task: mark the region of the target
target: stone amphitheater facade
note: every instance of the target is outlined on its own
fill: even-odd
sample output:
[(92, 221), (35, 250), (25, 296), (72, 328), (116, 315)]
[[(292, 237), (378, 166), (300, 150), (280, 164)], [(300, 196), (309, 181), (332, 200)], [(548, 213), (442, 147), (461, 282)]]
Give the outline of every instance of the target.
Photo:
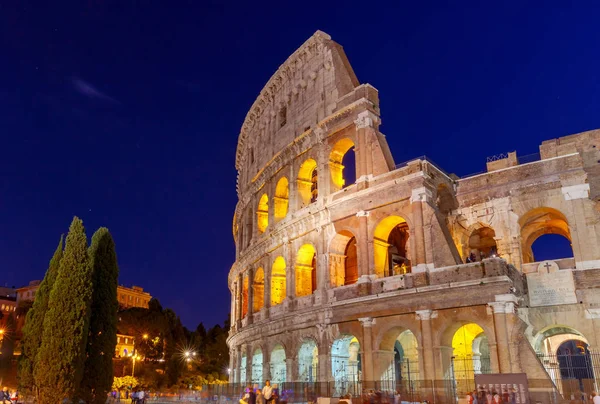
[[(568, 394), (564, 375), (556, 375), (540, 357), (560, 354), (567, 342), (594, 354), (600, 314), (600, 204), (600, 130), (544, 141), (537, 158), (525, 161), (512, 152), (487, 161), (487, 172), (464, 178), (450, 175), (424, 157), (396, 166), (381, 127), (378, 91), (369, 84), (360, 84), (341, 46), (319, 30), (288, 58), (266, 84), (244, 120), (236, 152), (238, 202), (232, 224), (237, 256), (228, 277), (232, 324), (229, 338), (231, 381), (241, 383), (327, 382), (334, 386), (333, 395), (364, 388), (370, 383), (382, 387), (450, 382), (455, 393), (468, 389), (475, 373), (526, 373), (529, 378), (547, 382), (546, 389)], [(558, 234), (570, 240), (572, 255), (551, 261), (536, 262), (531, 244), (545, 234)], [(354, 170), (347, 164), (353, 152)]]

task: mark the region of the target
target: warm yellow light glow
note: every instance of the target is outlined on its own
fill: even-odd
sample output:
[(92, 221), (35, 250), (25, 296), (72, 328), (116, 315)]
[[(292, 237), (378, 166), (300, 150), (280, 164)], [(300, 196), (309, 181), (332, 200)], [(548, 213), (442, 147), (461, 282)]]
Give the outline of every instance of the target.
[(316, 252), (314, 247), (310, 244), (305, 244), (298, 250), (295, 269), (296, 291), (296, 296), (300, 297), (309, 295), (313, 293), (313, 277), (316, 276), (314, 264), (315, 256)]
[(279, 256), (275, 260), (272, 266), (271, 283), (271, 307), (282, 303), (285, 298), (286, 294), (286, 265), (285, 261), (283, 257)]
[(571, 241), (571, 237), (568, 223), (565, 216), (559, 211), (555, 209), (546, 207), (539, 207), (528, 212), (519, 219), (519, 224), (521, 227), (521, 235), (523, 255), (523, 263), (535, 262), (535, 258), (531, 246), (539, 237), (545, 234), (559, 234)]
[(473, 354), (473, 342), (476, 337), (483, 333), (483, 329), (478, 325), (474, 323), (470, 323), (463, 326), (457, 330), (453, 337), (452, 341), (453, 353), (456, 358), (464, 358), (469, 356)]
[(246, 274), (243, 279), (242, 301), (242, 317), (246, 317), (246, 316), (248, 312), (248, 292), (249, 282), (248, 277)]
[(307, 159), (301, 166), (298, 173), (298, 193), (301, 199), (304, 207), (305, 206), (311, 203), (312, 193), (311, 186), (312, 188), (312, 176), (313, 172), (317, 167), (317, 162), (313, 159)]
[(283, 218), (287, 215), (289, 202), (289, 183), (287, 177), (283, 177), (277, 182), (276, 189), (274, 198), (274, 215), (276, 220), (279, 220)]
[(388, 241), (389, 236), (393, 229), (401, 223), (405, 223), (405, 219), (399, 216), (390, 216), (383, 219), (376, 227), (374, 233), (374, 244), (373, 242), (375, 271), (378, 276), (384, 276), (388, 263), (389, 258), (388, 255), (388, 248), (390, 245)]
[(143, 339), (148, 339), (148, 334), (144, 334), (143, 337)]
[(349, 138), (345, 138), (338, 141), (334, 146), (330, 154), (329, 161), (332, 182), (337, 189), (336, 190), (342, 189), (345, 185), (345, 179), (343, 176), (343, 171), (344, 167), (342, 164), (343, 159), (348, 150), (354, 146), (354, 143)]
[(257, 213), (257, 227), (260, 233), (264, 233), (268, 225), (268, 198), (267, 194), (263, 194), (259, 201)]
[(253, 312), (258, 312), (263, 308), (264, 304), (264, 273), (263, 268), (258, 268), (255, 273), (254, 277), (253, 288)]

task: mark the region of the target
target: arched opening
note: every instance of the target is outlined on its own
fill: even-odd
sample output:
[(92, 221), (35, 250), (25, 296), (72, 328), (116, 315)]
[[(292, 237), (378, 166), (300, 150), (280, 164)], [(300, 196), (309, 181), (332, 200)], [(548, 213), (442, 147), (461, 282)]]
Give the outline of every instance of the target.
[(573, 252), (570, 240), (562, 235), (558, 234), (543, 234), (534, 241), (531, 247), (534, 258), (539, 262), (547, 260), (555, 260), (567, 257), (573, 257)]
[(359, 276), (357, 254), (357, 246), (356, 239), (352, 233), (344, 230), (337, 234), (331, 242), (329, 251), (330, 263), (330, 280), (332, 287), (336, 287), (353, 284), (357, 282)]
[(249, 282), (247, 274), (243, 277), (242, 298), (242, 318), (246, 317), (248, 313), (248, 292)]
[(305, 244), (298, 250), (295, 268), (296, 292), (296, 296), (301, 297), (311, 295), (316, 289), (316, 249), (310, 244)]
[(263, 354), (261, 348), (256, 348), (252, 356), (251, 382), (253, 384), (257, 384), (262, 385), (263, 379)]
[(474, 374), (491, 374), (491, 369), (488, 339), (483, 330), (477, 323), (467, 323), (458, 328), (452, 338), (452, 350), (453, 354), (451, 361), (452, 376), (455, 383), (456, 391), (460, 393), (474, 390)]
[(317, 164), (314, 159), (307, 159), (300, 167), (298, 174), (298, 193), (303, 207), (315, 202), (318, 196), (318, 181)]
[(497, 247), (495, 237), (495, 232), (491, 227), (481, 226), (473, 231), (470, 236), (468, 242), (468, 252), (466, 262), (475, 262), (480, 261), (483, 259), (497, 256)]
[(264, 232), (268, 226), (268, 198), (267, 194), (263, 194), (259, 201), (257, 212), (257, 227), (260, 233), (264, 233)]
[(282, 303), (285, 298), (286, 294), (286, 265), (285, 261), (283, 257), (280, 256), (275, 259), (272, 266), (271, 281), (271, 306), (275, 306)]
[[(523, 263), (530, 263), (540, 261), (534, 255), (532, 248), (533, 243), (541, 236), (547, 234), (556, 234), (562, 236), (571, 241), (571, 237), (568, 223), (565, 216), (556, 209), (545, 207), (540, 207), (532, 210), (528, 212), (519, 219), (519, 224), (521, 228), (521, 238), (523, 259)], [(569, 255), (559, 258), (571, 258), (573, 255), (572, 249)]]
[(380, 277), (397, 275), (409, 273), (411, 268), (408, 239), (409, 237), (409, 230), (408, 225), (402, 217), (398, 216), (389, 216), (382, 220), (375, 229), (373, 246), (374, 250), (375, 272)]
[(243, 353), (240, 362), (240, 375), (239, 379), (241, 385), (246, 385), (247, 381), (246, 374), (247, 376), (247, 370), (246, 372), (247, 364), (247, 358), (245, 353)]
[(286, 381), (286, 355), (285, 350), (282, 345), (277, 344), (271, 352), (270, 362), (271, 382), (273, 386), (278, 385)]
[(253, 236), (253, 219), (252, 206), (249, 206), (247, 212), (245, 216), (245, 224), (243, 230), (243, 248), (247, 248), (250, 244)]
[(381, 380), (386, 389), (391, 391), (400, 390), (402, 396), (406, 396), (406, 393), (413, 394), (417, 386), (416, 383), (420, 375), (418, 348), (418, 343), (414, 334), (409, 330), (400, 331), (393, 329), (386, 333), (381, 345), (381, 350), (386, 352), (393, 351), (393, 355), (389, 360), (387, 369), (382, 373)]
[(355, 168), (355, 160), (354, 145), (353, 141), (345, 137), (337, 142), (332, 149), (329, 159), (329, 164), (332, 182), (336, 191), (354, 183), (356, 179)]
[(332, 375), (333, 375), (335, 388), (334, 396), (339, 397), (349, 393), (355, 396), (361, 393), (361, 367), (360, 346), (357, 338), (351, 335), (345, 335), (335, 340), (332, 346), (331, 353)]
[(563, 396), (567, 398), (579, 391), (585, 392), (587, 396), (595, 389), (595, 373), (588, 340), (579, 331), (567, 326), (553, 325), (539, 332), (534, 339), (534, 349), (547, 372)]
[(254, 274), (253, 291), (253, 312), (259, 312), (264, 306), (264, 273), (263, 268), (258, 268)]
[(305, 340), (300, 347), (298, 355), (299, 377), (299, 381), (304, 382), (318, 382), (318, 348), (314, 340)]
[(277, 183), (275, 192), (274, 201), (274, 216), (276, 220), (281, 220), (287, 215), (289, 202), (289, 185), (287, 177), (281, 177)]

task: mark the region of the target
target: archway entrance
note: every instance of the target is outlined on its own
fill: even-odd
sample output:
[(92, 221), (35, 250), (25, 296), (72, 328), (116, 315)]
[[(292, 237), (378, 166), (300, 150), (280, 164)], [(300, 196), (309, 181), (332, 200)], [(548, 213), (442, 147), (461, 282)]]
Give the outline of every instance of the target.
[(271, 352), (270, 363), (271, 381), (272, 385), (280, 385), (286, 381), (286, 355), (285, 350), (282, 345), (277, 344)]
[(452, 376), (455, 386), (455, 391), (459, 394), (475, 390), (474, 379), (475, 374), (486, 374), (491, 373), (490, 355), (488, 339), (483, 330), (478, 324), (473, 323), (469, 323), (460, 327), (454, 334), (452, 338), (452, 348), (453, 354), (451, 364)]
[(355, 396), (361, 394), (361, 369), (360, 346), (357, 338), (351, 335), (346, 335), (335, 340), (332, 346), (331, 353), (332, 374), (334, 379), (334, 397), (339, 397), (349, 393)]
[(318, 349), (316, 343), (312, 340), (305, 340), (302, 344), (299, 350), (298, 357), (299, 377), (299, 381), (304, 382), (316, 382), (318, 379)]
[(534, 348), (543, 366), (561, 394), (567, 399), (578, 391), (585, 392), (587, 396), (596, 389), (595, 382), (595, 375), (599, 373), (594, 367), (594, 362), (590, 353), (588, 341), (578, 330), (565, 326), (556, 325), (547, 328), (538, 333), (534, 341)]
[(271, 307), (278, 305), (282, 303), (286, 296), (286, 263), (283, 257), (280, 256), (275, 259), (272, 266), (271, 281)]
[(240, 365), (240, 375), (239, 379), (241, 385), (246, 385), (247, 381), (246, 376), (247, 362), (247, 358), (245, 353), (243, 353), (241, 358)]
[(408, 225), (402, 217), (398, 216), (389, 216), (382, 220), (375, 229), (374, 234), (373, 246), (374, 250), (375, 272), (380, 277), (404, 274), (410, 272), (411, 264), (410, 259), (408, 237), (409, 239), (409, 230)]
[(257, 384), (262, 385), (263, 379), (263, 354), (261, 349), (257, 348), (254, 352), (252, 358), (251, 380), (252, 384)]
[(316, 289), (316, 280), (317, 276), (316, 271), (316, 252), (314, 247), (310, 244), (305, 244), (298, 250), (295, 269), (296, 289), (296, 296), (299, 297), (311, 295)]
[(417, 381), (421, 379), (420, 374), (418, 343), (414, 334), (409, 330), (405, 330), (401, 332), (394, 330), (389, 330), (381, 344), (381, 350), (386, 351), (393, 350), (393, 355), (389, 366), (382, 375), (381, 380), (385, 390), (393, 391), (400, 390), (402, 397), (412, 397), (417, 387)]
[(339, 232), (332, 240), (329, 249), (331, 285), (336, 287), (353, 284), (357, 282), (359, 276), (357, 254), (357, 244), (356, 239), (352, 233), (344, 230)]
[(475, 262), (480, 261), (483, 259), (497, 256), (497, 247), (495, 237), (495, 232), (491, 227), (483, 226), (474, 230), (471, 234), (468, 241), (468, 249), (469, 249), (466, 261), (469, 262)]
[[(569, 226), (565, 216), (559, 211), (555, 209), (546, 207), (541, 207), (532, 210), (523, 215), (519, 220), (519, 224), (521, 227), (521, 238), (523, 259), (523, 263), (530, 263), (540, 261), (534, 255), (532, 247), (533, 243), (541, 236), (547, 234), (556, 234), (564, 237), (571, 241)], [(562, 258), (571, 258), (569, 257), (559, 257)]]
[(332, 182), (334, 187), (333, 191), (339, 190), (355, 183), (356, 176), (355, 169), (354, 143), (349, 138), (344, 138), (337, 142), (332, 149), (329, 159), (329, 164)]

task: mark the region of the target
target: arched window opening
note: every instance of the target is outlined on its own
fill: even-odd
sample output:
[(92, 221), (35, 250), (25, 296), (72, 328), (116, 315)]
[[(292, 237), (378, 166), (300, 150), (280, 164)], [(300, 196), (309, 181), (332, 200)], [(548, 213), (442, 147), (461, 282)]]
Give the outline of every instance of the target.
[(300, 297), (312, 294), (316, 289), (316, 249), (310, 244), (305, 244), (298, 250), (295, 269), (296, 291), (296, 296)]
[(331, 349), (331, 357), (332, 373), (334, 380), (334, 387), (335, 389), (334, 396), (342, 396), (347, 394), (351, 394), (355, 397), (362, 393), (360, 388), (361, 380), (361, 367), (360, 346), (357, 338), (351, 335), (347, 335), (335, 340)]
[(582, 391), (587, 392), (591, 391), (596, 375), (587, 339), (578, 331), (567, 326), (553, 325), (539, 332), (534, 340), (534, 348), (547, 373), (564, 397), (569, 397)]
[(353, 234), (348, 231), (340, 231), (332, 240), (329, 248), (330, 282), (332, 287), (336, 287), (353, 284), (357, 282), (359, 276), (358, 267), (356, 239)]
[(289, 202), (289, 185), (288, 181), (286, 177), (282, 177), (277, 183), (276, 188), (274, 199), (274, 215), (276, 220), (281, 220), (287, 215)]
[(248, 313), (248, 290), (249, 284), (248, 277), (246, 274), (243, 279), (242, 296), (242, 318), (246, 317)]
[(454, 334), (452, 338), (452, 342), (453, 354), (451, 360), (452, 375), (457, 387), (457, 391), (471, 391), (475, 388), (474, 383), (474, 374), (487, 374), (491, 373), (491, 368), (488, 341), (483, 329), (477, 324), (473, 323), (469, 323), (460, 327)]
[(381, 352), (389, 352), (393, 347), (393, 358), (387, 368), (381, 375), (381, 381), (385, 389), (393, 391), (401, 386), (407, 390), (411, 391), (411, 384), (414, 384), (419, 378), (419, 351), (417, 339), (413, 333), (409, 330), (400, 331), (394, 328), (390, 330), (385, 334), (381, 344)]
[(268, 198), (267, 194), (263, 194), (259, 201), (257, 213), (257, 227), (260, 233), (264, 233), (268, 225)]
[(377, 275), (381, 277), (405, 274), (410, 272), (411, 267), (408, 238), (409, 238), (409, 230), (408, 225), (402, 217), (396, 216), (389, 216), (381, 221), (376, 228), (374, 234), (374, 240), (375, 270)]
[(256, 384), (262, 385), (263, 379), (263, 354), (261, 349), (257, 348), (254, 352), (252, 356), (251, 380), (251, 383)]
[(287, 121), (287, 110), (286, 106), (284, 106), (280, 109), (279, 114), (279, 126), (280, 128), (286, 125)]
[(468, 245), (469, 251), (465, 262), (476, 262), (486, 258), (497, 257), (497, 247), (495, 237), (495, 231), (490, 227), (483, 226), (473, 231), (469, 238)]
[(315, 201), (318, 196), (318, 187), (317, 182), (318, 178), (317, 171), (317, 162), (313, 159), (306, 159), (300, 167), (298, 174), (298, 193), (300, 198), (301, 206), (302, 207), (306, 206)]
[[(556, 234), (564, 237), (571, 241), (571, 237), (568, 223), (565, 216), (556, 209), (545, 207), (539, 207), (528, 212), (519, 219), (519, 224), (521, 227), (521, 238), (523, 259), (523, 263), (539, 262), (538, 257), (535, 257), (532, 248), (533, 243), (541, 236), (545, 234)], [(569, 256), (559, 257), (562, 258), (572, 258), (573, 254), (571, 249)]]
[(302, 344), (299, 350), (298, 359), (299, 381), (304, 382), (318, 382), (318, 349), (316, 343), (312, 340), (305, 340)]
[(264, 272), (262, 268), (258, 268), (254, 276), (253, 289), (253, 312), (259, 312), (264, 306)]
[(335, 190), (339, 190), (355, 183), (356, 178), (354, 144), (351, 139), (345, 138), (337, 142), (332, 149), (329, 159), (329, 164), (331, 175), (331, 179)]
[(253, 219), (252, 206), (248, 206), (247, 213), (245, 217), (246, 223), (243, 229), (244, 233), (244, 248), (247, 248), (249, 246), (253, 236)]
[(555, 260), (573, 256), (572, 246), (570, 240), (562, 235), (558, 234), (543, 234), (534, 241), (531, 247), (533, 256), (536, 261)]
[(285, 350), (282, 345), (277, 344), (271, 352), (270, 363), (271, 381), (272, 387), (278, 386), (286, 381), (286, 355)]
[(240, 384), (242, 385), (246, 385), (246, 378), (247, 358), (245, 353), (243, 353), (241, 358), (240, 365)]
[(285, 261), (283, 257), (279, 256), (275, 260), (272, 267), (271, 282), (271, 306), (275, 306), (282, 303), (285, 298), (286, 294), (286, 265)]

